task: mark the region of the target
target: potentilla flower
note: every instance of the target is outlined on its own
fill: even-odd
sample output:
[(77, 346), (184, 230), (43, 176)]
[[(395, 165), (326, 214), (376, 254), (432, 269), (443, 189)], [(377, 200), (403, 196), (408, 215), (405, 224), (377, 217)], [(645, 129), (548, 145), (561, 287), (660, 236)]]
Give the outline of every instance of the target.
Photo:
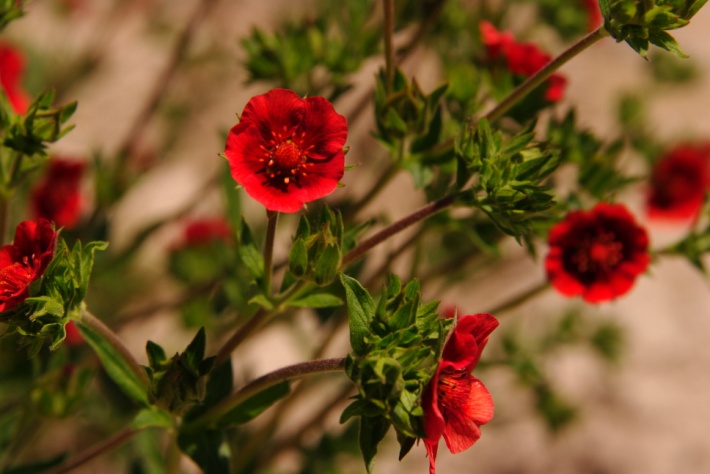
[[(482, 21), (479, 26), (483, 42), (490, 60), (494, 61), (500, 58), (505, 59), (509, 71), (515, 75), (526, 78), (534, 74), (545, 66), (551, 60), (550, 56), (540, 50), (538, 46), (532, 43), (518, 43), (510, 32), (499, 32), (490, 22)], [(550, 102), (557, 102), (563, 98), (566, 79), (558, 74), (552, 74), (547, 81), (548, 86), (545, 92), (545, 99)]]
[(422, 406), (424, 410), (424, 428), (426, 436), (424, 442), (430, 460), (430, 474), (435, 474), (435, 464), (439, 441), (442, 436), (451, 453), (458, 453), (472, 446), (481, 436), (480, 426), (490, 421), (493, 415), (494, 405), (491, 395), (481, 381), (470, 374), (478, 363), (490, 333), (498, 326), (498, 322), (491, 314), (474, 314), (460, 317), (444, 348), (442, 358), (422, 397)]
[(588, 30), (591, 31), (595, 29), (603, 23), (603, 19), (599, 5), (598, 0), (581, 0), (587, 12), (588, 18)]
[(621, 205), (599, 203), (591, 211), (573, 211), (568, 213), (564, 220), (555, 225), (551, 230), (548, 238), (550, 249), (545, 261), (546, 271), (551, 284), (563, 295), (570, 296), (581, 295), (587, 302), (596, 303), (610, 300), (624, 294), (630, 290), (639, 274), (645, 271), (650, 261), (648, 250), (649, 241), (645, 230), (636, 223), (632, 215)]
[(650, 190), (647, 200), (647, 211), (650, 218), (674, 220), (683, 220), (693, 218), (697, 216), (703, 204), (706, 192), (710, 187), (710, 143), (701, 145), (682, 145), (673, 149), (655, 163), (650, 178)]
[(85, 342), (81, 334), (73, 321), (69, 321), (65, 326), (66, 337), (65, 337), (64, 341), (67, 346), (74, 347), (82, 346)]
[(30, 201), (32, 212), (35, 218), (42, 218), (52, 221), (59, 227), (71, 228), (76, 225), (80, 217), (81, 205), (80, 183), (85, 167), (83, 162), (61, 158), (53, 158), (49, 163), (46, 173), (31, 193)]
[(336, 113), (331, 103), (322, 97), (310, 97), (303, 99), (290, 90), (274, 89), (265, 94), (253, 97), (246, 105), (239, 123), (231, 129), (227, 139), (225, 154), (229, 162), (233, 178), (244, 187), (249, 195), (270, 210), (284, 212), (297, 212), (306, 203), (320, 198), (334, 191), (344, 173), (344, 154), (343, 149), (347, 136), (347, 123), (344, 117)]
[(29, 96), (23, 90), (21, 85), (25, 62), (21, 53), (12, 46), (8, 44), (0, 44), (0, 84), (15, 112), (19, 114), (24, 114), (28, 109), (30, 102)]
[(29, 294), (28, 288), (31, 283), (41, 277), (52, 259), (57, 235), (50, 222), (44, 219), (39, 219), (35, 221), (24, 221), (17, 226), (13, 243), (0, 248), (0, 312), (10, 310), (26, 299)]
[(190, 247), (208, 244), (214, 241), (228, 241), (232, 236), (232, 232), (228, 223), (222, 218), (211, 218), (207, 219), (200, 219), (191, 221), (186, 224), (183, 233), (183, 241), (177, 246), (182, 247)]

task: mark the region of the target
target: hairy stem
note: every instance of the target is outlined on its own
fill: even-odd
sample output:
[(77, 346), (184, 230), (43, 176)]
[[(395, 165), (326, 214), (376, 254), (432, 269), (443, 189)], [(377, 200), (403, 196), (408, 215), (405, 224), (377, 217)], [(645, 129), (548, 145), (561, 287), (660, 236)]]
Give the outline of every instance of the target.
[(375, 246), (409, 227), (414, 224), (452, 205), (455, 199), (456, 195), (449, 195), (427, 205), (397, 221), (359, 244), (344, 256), (341, 263), (341, 270), (361, 257)]
[(113, 331), (101, 321), (85, 309), (81, 313), (81, 319), (76, 323), (84, 325), (101, 335), (102, 338), (111, 345), (124, 360), (146, 388), (149, 386), (149, 381), (145, 372), (116, 333)]
[(272, 295), (271, 282), (273, 270), (273, 251), (276, 229), (279, 213), (275, 211), (267, 210), (267, 226), (264, 246), (263, 251), (264, 276), (263, 281), (263, 292), (269, 297)]
[(335, 372), (343, 372), (345, 365), (345, 358), (331, 358), (304, 362), (281, 368), (257, 378), (228, 396), (191, 423), (191, 428), (196, 428), (217, 420), (223, 415), (258, 393), (281, 382), (287, 381), (306, 376)]
[(66, 473), (103, 454), (117, 447), (137, 434), (139, 431), (131, 428), (125, 428), (106, 440), (89, 448), (86, 450), (72, 457), (57, 467), (46, 472), (46, 474), (61, 474)]
[(385, 84), (386, 92), (391, 93), (394, 84), (395, 62), (393, 41), (394, 31), (394, 0), (383, 0), (384, 18), (384, 37), (385, 63), (386, 79)]
[(505, 114), (511, 107), (550, 77), (554, 72), (571, 59), (604, 37), (609, 34), (601, 26), (588, 34), (552, 60), (541, 69), (528, 78), (492, 109), (483, 116), (489, 121), (493, 122)]
[(509, 311), (517, 307), (546, 290), (550, 287), (549, 283), (546, 279), (545, 281), (527, 290), (497, 306), (488, 311), (490, 314), (495, 315)]

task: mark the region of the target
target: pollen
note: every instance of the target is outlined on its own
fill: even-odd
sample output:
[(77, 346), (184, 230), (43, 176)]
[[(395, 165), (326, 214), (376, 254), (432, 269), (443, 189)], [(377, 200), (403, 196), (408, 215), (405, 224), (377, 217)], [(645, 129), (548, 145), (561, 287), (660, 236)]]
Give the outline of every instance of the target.
[[(271, 161), (274, 161), (276, 165), (283, 169), (293, 170), (298, 168), (305, 160), (305, 156), (299, 146), (292, 141), (285, 141), (277, 146), (273, 153), (273, 158)], [(270, 162), (270, 166), (274, 165)]]

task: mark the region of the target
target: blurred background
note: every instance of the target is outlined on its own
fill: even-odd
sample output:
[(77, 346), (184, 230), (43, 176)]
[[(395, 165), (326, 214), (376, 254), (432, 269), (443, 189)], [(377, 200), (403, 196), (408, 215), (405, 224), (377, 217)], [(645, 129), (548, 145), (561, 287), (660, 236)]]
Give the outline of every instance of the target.
[[(181, 350), (194, 334), (181, 314), (181, 287), (166, 274), (170, 250), (181, 239), (184, 225), (189, 219), (218, 217), (226, 211), (222, 186), (224, 139), (250, 97), (268, 91), (274, 84), (251, 80), (244, 63), (248, 57), (240, 42), (258, 28), (268, 33), (286, 20), (300, 21), (315, 9), (313, 1), (295, 0), (47, 0), (28, 4), (26, 16), (7, 27), (1, 40), (12, 44), (26, 55), (24, 86), (33, 95), (49, 86), (56, 87), (58, 104), (75, 100), (80, 104), (71, 122), (77, 127), (53, 146), (49, 154), (108, 163), (122, 150), (130, 149), (130, 165), (138, 177), (110, 211), (109, 251), (116, 255), (131, 247), (142, 230), (157, 221), (170, 221), (141, 241), (131, 267), (121, 269), (120, 277), (106, 270), (96, 283), (100, 287), (89, 304), (100, 318), (105, 314), (143, 364), (146, 337), (162, 344), (168, 354)], [(497, 413), (474, 448), (454, 456), (441, 445), (437, 462), (439, 472), (513, 473), (710, 473), (710, 344), (710, 295), (706, 278), (683, 258), (659, 257), (630, 293), (612, 303), (590, 307), (548, 291), (499, 315), (502, 327), (491, 337), (492, 356), (506, 333), (542, 338), (566, 316), (614, 326), (622, 340), (617, 358), (610, 362), (594, 355), (591, 347), (575, 344), (553, 350), (540, 362), (563, 403), (541, 416), (537, 398), (512, 373), (493, 364), (477, 373), (493, 394)], [(661, 142), (703, 141), (710, 137), (710, 48), (706, 37), (710, 27), (710, 9), (705, 9), (674, 35), (689, 57), (682, 66), (666, 52), (654, 52), (646, 62), (627, 46), (607, 38), (561, 68), (568, 81), (565, 98), (555, 113), (576, 107), (578, 123), (602, 137), (616, 137), (619, 99), (633, 93), (645, 100), (644, 118), (649, 131)], [(502, 260), (472, 284), (442, 280), (423, 287), (425, 299), (438, 299), (464, 313), (485, 312), (544, 280), (544, 267), (511, 241)], [(335, 109), (351, 121), (347, 164), (358, 166), (345, 174), (343, 195), (361, 196), (363, 181), (377, 177), (383, 153), (373, 136), (372, 104), (366, 101), (382, 59), (378, 54), (366, 60), (358, 72), (348, 77), (354, 85), (335, 101)], [(235, 353), (235, 363), (255, 375), (310, 357), (313, 347), (308, 335), (321, 329), (312, 315), (302, 314), (291, 323), (273, 325)], [(74, 417), (52, 423), (25, 453), (80, 449), (96, 440), (97, 432), (86, 429), (91, 411), (84, 410)], [(410, 174), (399, 172), (377, 200), (357, 212), (363, 218), (374, 215), (393, 220), (425, 203), (424, 196), (412, 190)], [(400, 463), (394, 436), (386, 442), (377, 459), (376, 473), (427, 472), (424, 446), (419, 445)], [(421, 45), (401, 65), (428, 92), (444, 81), (433, 51)], [(299, 472), (308, 452), (284, 447), (268, 472)], [(681, 238), (687, 229), (648, 221), (652, 246), (660, 247)], [(119, 451), (107, 455), (76, 472), (129, 472)], [(315, 394), (286, 412), (293, 430), (320, 408)], [(532, 3), (512, 2), (511, 29), (528, 25)], [(622, 197), (643, 222), (643, 190), (640, 186)], [(338, 473), (364, 472), (360, 458), (338, 456)], [(347, 333), (338, 333), (323, 355), (342, 356), (347, 350)], [(538, 37), (545, 50), (556, 53), (564, 49), (559, 40), (542, 29)], [(263, 208), (244, 198), (245, 216), (250, 223), (263, 220)], [(341, 433), (337, 409), (321, 421), (326, 433)], [(276, 249), (276, 261), (287, 256), (289, 235), (283, 231)], [(89, 176), (82, 182), (89, 210), (97, 176)], [(307, 447), (321, 442), (315, 425), (300, 437)], [(406, 235), (377, 249), (383, 257), (406, 239)], [(680, 71), (682, 82), (658, 80), (664, 71)], [(181, 463), (187, 473), (197, 469), (186, 457)], [(554, 413), (565, 419), (564, 426), (554, 427)], [(406, 258), (394, 265), (395, 271), (407, 269)], [(296, 219), (284, 218), (281, 227), (295, 226)], [(154, 449), (149, 446), (121, 448), (136, 451)], [(405, 41), (411, 31), (403, 31), (397, 39)], [(274, 436), (288, 436), (288, 425)], [(151, 281), (149, 295), (140, 289)], [(567, 423), (567, 408), (576, 412)], [(121, 281), (112, 294), (111, 283)], [(628, 167), (638, 166), (630, 156)]]

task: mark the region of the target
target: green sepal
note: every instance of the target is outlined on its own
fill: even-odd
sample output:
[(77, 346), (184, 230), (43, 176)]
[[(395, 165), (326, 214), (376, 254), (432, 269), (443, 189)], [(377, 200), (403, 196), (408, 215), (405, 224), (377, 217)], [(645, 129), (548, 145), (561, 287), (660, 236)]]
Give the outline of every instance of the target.
[(308, 250), (303, 237), (297, 236), (293, 244), (289, 253), (289, 269), (294, 276), (300, 277), (306, 274), (308, 267)]
[(360, 447), (368, 474), (372, 472), (373, 467), (378, 445), (384, 437), (392, 424), (382, 417), (361, 417), (360, 424), (359, 443)]
[(323, 250), (316, 263), (314, 270), (314, 281), (317, 285), (322, 286), (330, 284), (337, 274), (341, 259), (341, 253), (338, 245), (327, 245)]

